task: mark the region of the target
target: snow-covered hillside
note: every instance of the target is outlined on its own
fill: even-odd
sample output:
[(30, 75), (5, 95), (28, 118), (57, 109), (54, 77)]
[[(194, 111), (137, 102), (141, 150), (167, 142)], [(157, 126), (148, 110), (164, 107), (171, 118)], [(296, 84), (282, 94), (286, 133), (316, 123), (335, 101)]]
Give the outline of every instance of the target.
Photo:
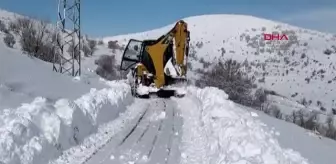
[[(18, 41), (13, 48), (7, 47), (3, 41), (5, 33), (0, 30), (0, 130), (1, 134), (0, 141), (0, 164), (45, 164), (50, 160), (62, 154), (64, 150), (79, 144), (89, 135), (97, 132), (99, 126), (118, 117), (126, 108), (133, 100), (129, 92), (129, 86), (123, 82), (107, 82), (90, 70), (94, 70), (94, 60), (84, 59), (84, 66), (81, 77), (72, 77), (65, 74), (61, 74), (53, 71), (52, 64), (33, 57), (29, 57), (21, 51), (20, 43)], [(7, 23), (18, 17), (13, 13), (0, 10), (0, 20)]]
[[(217, 59), (227, 59), (231, 58), (239, 61), (244, 62), (250, 75), (255, 77), (259, 85), (268, 89), (276, 91), (279, 94), (296, 101), (301, 101), (304, 97), (307, 102), (311, 101), (311, 108), (318, 108), (325, 107), (327, 114), (331, 113), (332, 108), (336, 108), (335, 96), (336, 80), (336, 35), (328, 34), (301, 28), (278, 22), (258, 18), (250, 16), (238, 15), (205, 15), (186, 18), (185, 19), (191, 32), (191, 43), (192, 45), (191, 52), (196, 56), (190, 59), (194, 70), (203, 68), (198, 59), (202, 58), (206, 61), (212, 63), (218, 61)], [(117, 40), (119, 44), (126, 45), (130, 38), (141, 39), (154, 39), (166, 33), (175, 24), (172, 24), (161, 28), (144, 32), (103, 38), (105, 42)], [(288, 35), (289, 40), (273, 41), (264, 40), (263, 33), (273, 33), (275, 32)]]
[[(270, 130), (271, 134), (273, 134), (279, 143), (284, 148), (290, 148), (298, 152), (304, 157), (308, 158), (310, 163), (321, 164), (325, 164), (334, 163), (333, 157), (334, 155), (334, 150), (336, 145), (335, 141), (321, 136), (313, 131), (306, 130), (294, 124), (275, 119), (273, 117), (269, 116), (262, 112), (256, 111), (252, 109), (244, 107), (243, 108), (251, 112), (251, 115), (257, 119), (262, 121), (266, 129)], [(316, 155), (316, 152), (319, 152), (319, 155)]]

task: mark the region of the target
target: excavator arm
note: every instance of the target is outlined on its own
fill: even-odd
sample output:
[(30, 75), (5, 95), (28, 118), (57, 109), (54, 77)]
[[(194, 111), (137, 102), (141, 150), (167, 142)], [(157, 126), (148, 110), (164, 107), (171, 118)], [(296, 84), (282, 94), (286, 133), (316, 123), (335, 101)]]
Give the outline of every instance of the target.
[(162, 39), (163, 42), (173, 42), (174, 50), (173, 60), (173, 64), (175, 68), (179, 74), (179, 76), (185, 76), (186, 74), (186, 58), (188, 57), (189, 49), (190, 33), (188, 30), (187, 23), (182, 20), (178, 21), (175, 25)]

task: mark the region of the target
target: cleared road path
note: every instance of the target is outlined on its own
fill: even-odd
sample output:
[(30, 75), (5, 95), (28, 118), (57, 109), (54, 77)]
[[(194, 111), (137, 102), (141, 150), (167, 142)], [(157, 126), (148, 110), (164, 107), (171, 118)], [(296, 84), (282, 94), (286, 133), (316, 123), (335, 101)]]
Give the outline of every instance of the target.
[(135, 164), (141, 163), (156, 164), (174, 164), (179, 163), (180, 157), (181, 155), (178, 147), (181, 139), (181, 135), (182, 119), (176, 106), (175, 102), (168, 99), (154, 99), (148, 101), (148, 105), (144, 108), (142, 113), (137, 117), (122, 131), (110, 139), (110, 141), (103, 147), (98, 150), (86, 163), (89, 164)]

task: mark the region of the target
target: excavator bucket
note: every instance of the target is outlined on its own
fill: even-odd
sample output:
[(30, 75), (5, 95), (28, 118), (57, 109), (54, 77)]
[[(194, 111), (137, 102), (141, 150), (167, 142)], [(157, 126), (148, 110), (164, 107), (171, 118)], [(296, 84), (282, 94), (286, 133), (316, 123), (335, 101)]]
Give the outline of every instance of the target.
[(176, 97), (181, 98), (185, 96), (185, 93), (179, 92), (176, 90), (160, 90), (157, 92), (157, 96), (161, 98), (165, 98)]
[(162, 98), (169, 98), (175, 95), (175, 91), (173, 90), (161, 90), (163, 89), (159, 90), (160, 91), (156, 92), (157, 97)]

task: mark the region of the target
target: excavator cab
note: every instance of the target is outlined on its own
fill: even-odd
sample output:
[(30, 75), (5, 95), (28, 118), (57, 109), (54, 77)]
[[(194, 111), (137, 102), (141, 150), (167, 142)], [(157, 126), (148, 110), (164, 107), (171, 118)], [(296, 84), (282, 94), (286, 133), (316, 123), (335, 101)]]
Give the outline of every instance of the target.
[(133, 39), (131, 39), (128, 43), (125, 50), (123, 55), (121, 64), (120, 69), (124, 71), (126, 71), (131, 68), (135, 66), (139, 61), (140, 63), (141, 57), (142, 45), (142, 41), (137, 40)]
[[(132, 87), (132, 94), (139, 98), (139, 94), (147, 96), (150, 93), (155, 93), (160, 97), (169, 97), (176, 94), (175, 90), (167, 89), (169, 85), (175, 84), (180, 81), (186, 79), (186, 62), (188, 55), (190, 37), (189, 39), (190, 32), (187, 29), (187, 24), (181, 20), (166, 34), (155, 40), (147, 40), (141, 41), (134, 39), (130, 39), (124, 51), (120, 67), (121, 70), (126, 71), (132, 69), (133, 80), (131, 85)], [(146, 88), (147, 86), (147, 92), (138, 93), (139, 87)], [(139, 89), (142, 91), (146, 90), (146, 89)]]

